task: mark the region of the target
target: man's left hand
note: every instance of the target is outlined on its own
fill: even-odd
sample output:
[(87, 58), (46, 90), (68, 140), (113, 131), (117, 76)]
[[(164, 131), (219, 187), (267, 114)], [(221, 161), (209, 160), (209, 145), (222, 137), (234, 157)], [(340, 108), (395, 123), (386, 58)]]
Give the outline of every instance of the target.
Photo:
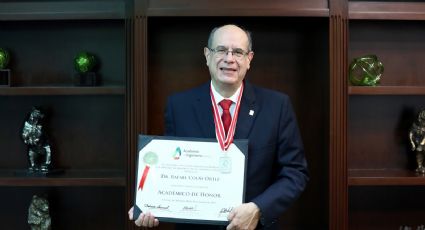
[(245, 203), (235, 208), (229, 213), (228, 218), (230, 222), (226, 229), (229, 230), (254, 230), (256, 227), (260, 218), (260, 210), (256, 204), (252, 202), (248, 203)]

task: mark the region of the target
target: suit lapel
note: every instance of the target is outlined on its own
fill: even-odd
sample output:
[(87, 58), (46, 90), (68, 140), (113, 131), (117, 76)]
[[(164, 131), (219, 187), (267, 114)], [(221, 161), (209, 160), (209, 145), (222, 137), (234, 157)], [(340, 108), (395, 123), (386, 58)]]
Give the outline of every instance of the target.
[(242, 97), (238, 119), (236, 129), (235, 135), (235, 139), (246, 139), (248, 138), (254, 121), (257, 115), (259, 110), (259, 106), (256, 102), (256, 96), (252, 85), (245, 81), (244, 90)]
[(194, 104), (194, 108), (196, 112), (197, 118), (203, 134), (205, 138), (215, 138), (215, 130), (213, 116), (212, 106), (210, 94), (210, 87), (209, 89), (210, 84), (204, 84), (200, 89), (199, 95)]

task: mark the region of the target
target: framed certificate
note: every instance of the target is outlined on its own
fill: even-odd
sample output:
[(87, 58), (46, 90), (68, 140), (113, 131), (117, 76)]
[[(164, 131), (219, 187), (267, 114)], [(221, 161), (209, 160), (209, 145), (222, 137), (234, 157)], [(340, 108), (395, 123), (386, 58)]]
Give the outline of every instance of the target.
[(228, 225), (227, 216), (232, 209), (244, 202), (246, 168), (248, 145), (248, 140), (236, 140), (226, 151), (222, 151), (219, 145), (215, 139), (208, 139), (186, 138), (154, 136), (139, 135), (138, 144), (138, 154), (136, 173), (136, 182), (134, 208), (134, 217), (136, 218), (143, 212), (150, 212), (162, 222), (188, 223)]

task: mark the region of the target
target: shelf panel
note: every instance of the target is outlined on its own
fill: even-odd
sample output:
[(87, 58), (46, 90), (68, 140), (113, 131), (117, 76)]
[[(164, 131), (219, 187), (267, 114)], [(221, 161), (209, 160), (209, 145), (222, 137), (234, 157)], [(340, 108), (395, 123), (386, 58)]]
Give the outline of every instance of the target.
[(349, 19), (365, 19), (388, 20), (425, 20), (425, 3), (421, 2), (363, 2), (349, 1)]
[[(206, 0), (191, 1), (185, 0), (152, 0), (147, 2), (146, 13), (149, 16), (304, 16), (325, 17), (329, 16), (329, 10), (328, 1), (320, 0), (321, 1), (313, 0), (300, 1), (292, 0), (288, 0), (279, 2), (272, 0), (254, 1), (238, 0), (232, 1), (218, 0), (214, 1)], [(138, 14), (144, 14), (143, 9), (138, 9)]]
[(4, 96), (27, 95), (125, 95), (125, 88), (120, 86), (112, 86), (88, 87), (66, 86), (39, 86), (35, 87), (0, 87), (0, 95)]
[(84, 1), (62, 1), (60, 2), (16, 2), (0, 3), (0, 21), (41, 20), (71, 20), (94, 19), (125, 19), (125, 6), (124, 2), (118, 2)]
[(425, 175), (417, 174), (415, 172), (406, 170), (402, 170), (392, 169), (394, 170), (387, 169), (377, 170), (372, 169), (368, 170), (349, 170), (348, 175), (348, 185), (353, 186), (380, 186), (395, 185), (393, 186), (402, 185), (408, 185), (412, 186), (417, 185), (425, 185)]
[(57, 174), (46, 177), (42, 177), (26, 176), (26, 170), (0, 170), (0, 186), (126, 186), (126, 180), (125, 175), (123, 171), (103, 170), (93, 171), (95, 170), (66, 170), (62, 173)]
[(425, 95), (425, 87), (421, 86), (378, 86), (374, 87), (362, 86), (349, 86), (348, 91), (349, 95)]

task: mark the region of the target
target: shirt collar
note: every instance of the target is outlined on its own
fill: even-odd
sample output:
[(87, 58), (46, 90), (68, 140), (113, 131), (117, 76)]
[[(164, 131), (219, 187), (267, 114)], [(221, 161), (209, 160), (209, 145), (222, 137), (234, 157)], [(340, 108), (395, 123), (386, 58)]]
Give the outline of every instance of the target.
[(219, 104), (223, 99), (227, 99), (232, 101), (233, 103), (237, 104), (238, 100), (238, 97), (241, 90), (242, 85), (240, 86), (239, 87), (235, 93), (230, 97), (229, 98), (225, 98), (217, 92), (211, 80), (210, 86), (211, 84), (212, 93), (213, 93), (216, 104)]

